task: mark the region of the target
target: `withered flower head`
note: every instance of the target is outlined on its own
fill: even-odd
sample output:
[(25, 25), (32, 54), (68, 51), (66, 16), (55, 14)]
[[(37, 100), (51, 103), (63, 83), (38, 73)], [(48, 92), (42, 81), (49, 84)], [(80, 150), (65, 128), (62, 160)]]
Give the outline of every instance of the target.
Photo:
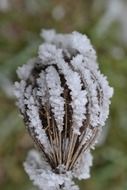
[(39, 48), (38, 57), (29, 61), (26, 65), (19, 67), (17, 71), (20, 81), (15, 83), (15, 94), (18, 100), (17, 104), (23, 117), (30, 135), (38, 148), (38, 152), (31, 150), (24, 165), (26, 171), (30, 177), (39, 188), (43, 190), (54, 190), (58, 189), (69, 190), (77, 190), (78, 188), (71, 179), (73, 178), (86, 179), (90, 177), (90, 167), (92, 164), (92, 157), (90, 151), (94, 146), (97, 140), (98, 135), (104, 125), (109, 113), (109, 109), (110, 99), (113, 93), (113, 89), (109, 86), (105, 76), (100, 73), (96, 59), (96, 54), (89, 40), (86, 36), (76, 32), (69, 34), (58, 34), (53, 30), (43, 31), (42, 34), (44, 42)]

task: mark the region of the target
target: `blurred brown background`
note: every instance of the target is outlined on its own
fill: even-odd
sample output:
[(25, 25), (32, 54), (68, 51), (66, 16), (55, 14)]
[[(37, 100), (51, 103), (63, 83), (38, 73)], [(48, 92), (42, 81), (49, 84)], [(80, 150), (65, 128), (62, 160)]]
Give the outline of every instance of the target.
[(100, 67), (103, 73), (108, 76), (110, 85), (114, 87), (115, 93), (112, 102), (110, 116), (104, 129), (103, 135), (99, 145), (93, 153), (94, 155), (94, 165), (91, 171), (91, 179), (79, 182), (82, 190), (127, 190), (127, 0), (63, 0), (0, 0), (0, 190), (32, 190), (36, 189), (29, 180), (23, 169), (22, 164), (25, 159), (27, 151), (34, 146), (26, 131), (23, 122), (15, 105), (15, 100), (13, 96), (12, 87), (14, 81), (17, 80), (16, 73), (16, 68), (20, 65), (24, 64), (30, 58), (36, 55), (38, 46), (42, 41), (39, 34), (42, 28), (54, 28), (59, 32), (70, 32), (76, 30), (88, 35), (97, 51)]

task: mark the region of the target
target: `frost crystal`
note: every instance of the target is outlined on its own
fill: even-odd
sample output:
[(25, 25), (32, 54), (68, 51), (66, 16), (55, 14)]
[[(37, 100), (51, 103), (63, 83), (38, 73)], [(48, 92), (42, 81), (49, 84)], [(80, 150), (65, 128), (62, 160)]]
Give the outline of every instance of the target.
[(65, 190), (78, 190), (79, 188), (74, 184), (73, 179), (75, 177), (79, 179), (86, 179), (90, 177), (90, 168), (92, 165), (92, 160), (91, 149), (95, 146), (98, 137), (104, 125), (109, 113), (109, 109), (110, 99), (113, 94), (113, 90), (109, 85), (106, 77), (101, 74), (96, 59), (96, 54), (87, 36), (74, 32), (70, 34), (58, 34), (53, 30), (43, 30), (41, 34), (44, 39), (44, 43), (39, 48), (37, 58), (18, 68), (17, 73), (21, 81), (15, 83), (15, 94), (17, 98), (17, 104), (23, 117), (28, 130), (39, 150), (29, 152), (27, 159), (24, 165), (26, 171), (35, 184), (42, 190), (56, 190), (60, 189)]

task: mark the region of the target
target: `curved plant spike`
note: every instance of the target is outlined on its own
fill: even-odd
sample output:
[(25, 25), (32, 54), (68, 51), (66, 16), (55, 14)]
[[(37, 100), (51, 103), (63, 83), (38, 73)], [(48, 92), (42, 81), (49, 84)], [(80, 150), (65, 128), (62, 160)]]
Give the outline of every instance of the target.
[(92, 161), (91, 148), (93, 148), (109, 114), (109, 109), (110, 99), (113, 94), (113, 89), (108, 84), (106, 77), (101, 74), (96, 59), (96, 53), (87, 37), (77, 32), (73, 32), (70, 34), (58, 34), (53, 30), (43, 30), (41, 34), (44, 40), (44, 44), (40, 45), (37, 58), (30, 60), (27, 64), (20, 67), (17, 71), (20, 81), (15, 83), (15, 94), (17, 98), (17, 104), (24, 119), (25, 124), (33, 140), (38, 147), (38, 151), (33, 150), (29, 152), (27, 159), (24, 165), (26, 171), (35, 184), (42, 190), (56, 190), (60, 189), (67, 190), (78, 190), (79, 188), (74, 184), (73, 179), (75, 177), (79, 179), (86, 179), (90, 177), (90, 166), (92, 166)]

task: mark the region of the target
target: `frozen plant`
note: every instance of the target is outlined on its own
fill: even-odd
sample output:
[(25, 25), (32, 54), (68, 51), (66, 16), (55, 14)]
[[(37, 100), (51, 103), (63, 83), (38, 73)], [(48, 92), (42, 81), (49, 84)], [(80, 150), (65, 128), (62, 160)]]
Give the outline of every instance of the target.
[(78, 188), (73, 181), (73, 178), (86, 179), (90, 177), (90, 168), (92, 165), (92, 160), (91, 149), (95, 146), (98, 137), (104, 125), (109, 113), (109, 109), (110, 99), (113, 94), (113, 89), (108, 84), (106, 77), (101, 74), (96, 59), (96, 53), (87, 37), (77, 32), (73, 32), (70, 34), (58, 34), (53, 30), (43, 30), (41, 34), (44, 40), (44, 42), (40, 45), (37, 58), (31, 60), (25, 65), (19, 67), (17, 71), (20, 81), (15, 83), (15, 94), (17, 98), (17, 104), (24, 119), (24, 121), (30, 135), (38, 148), (38, 150), (33, 150), (29, 152), (26, 162), (24, 164), (25, 169), (31, 179), (40, 190), (78, 190)]

